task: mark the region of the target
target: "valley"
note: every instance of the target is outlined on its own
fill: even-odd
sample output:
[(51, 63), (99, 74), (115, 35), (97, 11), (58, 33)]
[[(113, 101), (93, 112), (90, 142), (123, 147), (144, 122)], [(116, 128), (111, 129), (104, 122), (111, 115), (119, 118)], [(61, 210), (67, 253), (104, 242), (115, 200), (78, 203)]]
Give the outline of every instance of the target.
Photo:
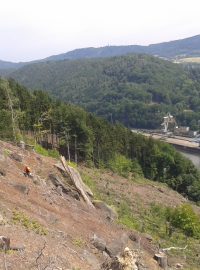
[[(99, 48), (83, 48), (33, 61), (16, 63), (0, 61), (0, 153), (0, 224), (1, 228), (0, 245), (0, 269), (9, 270), (45, 270), (128, 270), (155, 270), (162, 269), (173, 270), (177, 269), (194, 270), (199, 269), (200, 210), (199, 206), (200, 198), (199, 143), (197, 135), (200, 127), (200, 69), (197, 63), (200, 55), (200, 35), (189, 38), (145, 46), (134, 45), (126, 46), (107, 46)], [(180, 133), (187, 132), (191, 137), (181, 137)], [(161, 130), (161, 122), (164, 127), (162, 133), (156, 131)]]

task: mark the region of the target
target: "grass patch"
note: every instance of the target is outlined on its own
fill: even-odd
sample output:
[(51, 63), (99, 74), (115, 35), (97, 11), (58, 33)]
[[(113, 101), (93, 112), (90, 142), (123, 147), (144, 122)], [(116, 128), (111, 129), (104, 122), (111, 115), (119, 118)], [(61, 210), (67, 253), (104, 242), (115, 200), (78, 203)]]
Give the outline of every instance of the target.
[(118, 221), (119, 223), (124, 225), (130, 229), (134, 229), (139, 230), (140, 226), (140, 222), (139, 224), (137, 217), (134, 216), (131, 209), (129, 205), (126, 201), (122, 201), (124, 202), (121, 202), (117, 209), (118, 217), (119, 220)]
[(80, 248), (84, 247), (86, 243), (85, 242), (82, 238), (76, 238), (74, 239), (73, 239), (72, 243), (76, 246)]
[(3, 151), (3, 155), (6, 157), (7, 157), (13, 152), (8, 149), (4, 149)]
[(73, 168), (77, 168), (77, 164), (75, 162), (69, 161), (71, 162), (67, 161), (67, 164), (71, 167)]
[[(154, 245), (158, 247), (165, 248), (173, 246), (183, 248), (188, 245), (187, 249), (183, 250), (172, 250), (168, 251), (169, 256), (177, 258), (177, 261), (180, 261), (184, 263), (184, 269), (197, 269), (200, 264), (200, 258), (195, 254), (199, 254), (200, 244), (198, 237), (199, 229), (197, 217), (193, 212), (191, 208), (178, 206), (177, 208), (172, 208), (166, 207), (160, 204), (153, 203), (148, 206), (144, 206), (140, 198), (135, 195), (134, 202), (129, 200), (125, 196), (121, 194), (117, 196), (115, 190), (105, 190), (104, 186), (99, 187), (98, 183), (93, 180), (91, 176), (84, 172), (82, 173), (82, 177), (86, 185), (88, 185), (94, 193), (97, 200), (104, 201), (106, 204), (114, 206), (118, 214), (118, 223), (119, 223), (128, 228), (152, 235)], [(165, 187), (167, 184), (153, 182), (139, 176), (137, 179), (129, 180), (131, 181), (143, 184)], [(96, 173), (94, 170), (94, 177), (101, 181), (100, 179), (101, 173), (97, 176), (99, 169)], [(196, 238), (192, 236), (196, 234)], [(187, 268), (188, 265), (191, 266)]]
[(37, 151), (35, 152), (41, 155), (54, 158), (58, 159), (60, 156), (59, 152), (55, 149), (48, 149), (48, 150), (42, 147), (41, 145), (37, 144), (34, 146), (34, 150)]
[(36, 233), (40, 235), (47, 235), (47, 229), (46, 229), (38, 222), (34, 220), (32, 220), (22, 212), (20, 211), (14, 210), (12, 220), (14, 224), (19, 224), (23, 226), (24, 227), (29, 230), (33, 230)]
[(81, 173), (81, 176), (84, 183), (90, 188), (94, 195), (94, 199), (97, 200), (101, 199), (100, 193), (94, 180), (88, 175), (84, 173)]

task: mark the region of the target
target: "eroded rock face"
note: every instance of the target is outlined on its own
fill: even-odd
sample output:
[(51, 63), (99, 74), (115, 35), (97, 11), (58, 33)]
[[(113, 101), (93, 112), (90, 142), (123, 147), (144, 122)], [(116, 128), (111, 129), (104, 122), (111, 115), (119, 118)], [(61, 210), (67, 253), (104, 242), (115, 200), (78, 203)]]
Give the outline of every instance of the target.
[(107, 262), (104, 263), (101, 268), (103, 270), (138, 270), (137, 262), (138, 254), (133, 251), (132, 251), (127, 247), (126, 247), (123, 252), (121, 256), (118, 256), (112, 259), (111, 261)]

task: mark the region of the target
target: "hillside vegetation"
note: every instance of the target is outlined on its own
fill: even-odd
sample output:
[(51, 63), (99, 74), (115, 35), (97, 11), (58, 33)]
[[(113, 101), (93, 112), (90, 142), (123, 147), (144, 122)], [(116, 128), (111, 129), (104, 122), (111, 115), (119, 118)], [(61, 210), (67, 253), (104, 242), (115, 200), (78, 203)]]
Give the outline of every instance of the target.
[(114, 122), (119, 121), (128, 127), (145, 128), (159, 128), (162, 122), (162, 118), (168, 111), (177, 117), (178, 124), (187, 125), (194, 129), (198, 129), (198, 121), (200, 117), (200, 82), (194, 79), (191, 73), (176, 64), (153, 57), (145, 55), (129, 56), (118, 57), (103, 59), (94, 59), (86, 60), (49, 62), (29, 65), (11, 74), (11, 76), (28, 87), (34, 89), (44, 89), (61, 100), (82, 106), (87, 110)]
[(197, 170), (190, 161), (185, 158), (172, 147), (161, 142), (155, 141), (133, 133), (128, 129), (119, 124), (111, 125), (107, 121), (88, 113), (77, 107), (52, 100), (47, 94), (41, 91), (36, 91), (31, 94), (23, 87), (12, 80), (8, 81), (0, 80), (0, 94), (2, 98), (0, 102), (0, 118), (1, 120), (0, 133), (1, 138), (19, 140), (22, 136), (21, 130), (33, 130), (36, 138), (39, 142), (42, 134), (57, 134), (60, 138), (60, 151), (69, 156), (71, 152), (71, 159), (81, 161), (86, 163), (90, 166), (109, 168), (122, 175), (127, 176), (130, 174), (143, 175), (147, 178), (157, 181), (165, 182), (171, 187), (181, 193), (196, 201), (200, 201), (200, 177)]

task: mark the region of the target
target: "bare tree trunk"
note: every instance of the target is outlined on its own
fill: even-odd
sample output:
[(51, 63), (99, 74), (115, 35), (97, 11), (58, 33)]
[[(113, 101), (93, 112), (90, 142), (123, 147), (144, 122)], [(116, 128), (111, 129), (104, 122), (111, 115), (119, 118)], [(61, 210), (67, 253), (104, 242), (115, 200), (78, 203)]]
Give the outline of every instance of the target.
[(74, 135), (75, 139), (75, 143), (74, 141), (75, 145), (74, 147), (75, 147), (74, 151), (75, 149), (75, 163), (77, 164), (78, 163), (77, 160), (77, 135)]
[(11, 112), (12, 125), (13, 133), (14, 140), (16, 141), (16, 129), (15, 118), (15, 114), (13, 108), (13, 103), (9, 93), (9, 88), (8, 90), (9, 86), (8, 88), (8, 83), (6, 83), (5, 88), (6, 93), (8, 98), (8, 105)]
[(68, 155), (68, 159), (70, 163), (71, 160), (70, 154), (69, 141), (69, 134), (67, 131), (66, 135), (67, 149)]
[(6, 253), (4, 253), (4, 269), (7, 270), (8, 270), (7, 266), (7, 262)]

